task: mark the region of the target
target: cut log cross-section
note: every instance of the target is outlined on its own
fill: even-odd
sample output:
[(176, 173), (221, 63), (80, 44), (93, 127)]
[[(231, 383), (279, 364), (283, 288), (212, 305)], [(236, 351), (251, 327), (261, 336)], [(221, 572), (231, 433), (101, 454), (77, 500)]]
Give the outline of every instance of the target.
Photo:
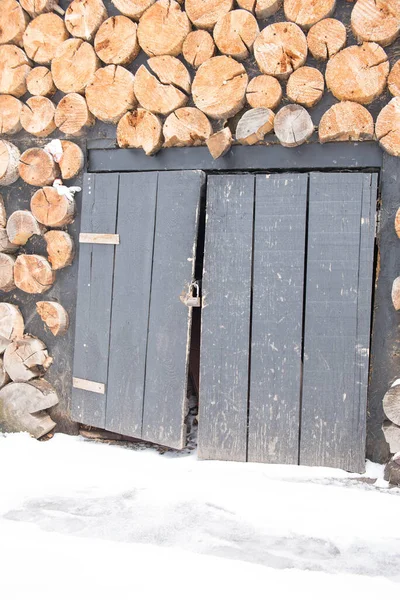
[(41, 148), (30, 148), (21, 155), (19, 163), (19, 174), (24, 181), (29, 184), (34, 186), (41, 187), (52, 184), (59, 175), (59, 169), (52, 156)]
[(54, 428), (56, 424), (45, 411), (50, 408), (56, 405), (59, 401), (55, 389), (46, 381), (42, 379), (21, 383), (10, 383), (0, 390), (0, 430), (6, 432), (27, 432), (35, 438), (39, 438), (47, 434)]
[(175, 112), (168, 116), (163, 127), (164, 141), (164, 147), (198, 146), (204, 144), (207, 139), (212, 135), (212, 126), (208, 119), (201, 111), (196, 108), (179, 108)]
[(22, 337), (24, 332), (24, 321), (21, 313), (18, 307), (13, 304), (4, 302), (0, 302), (0, 353), (4, 352), (5, 348), (14, 340)]
[(40, 15), (29, 23), (23, 37), (24, 48), (28, 57), (37, 63), (47, 65), (51, 63), (60, 44), (68, 38), (68, 33), (65, 27), (63, 19), (53, 13), (46, 13)]
[(53, 270), (58, 270), (66, 267), (72, 264), (74, 256), (74, 246), (72, 238), (67, 232), (58, 230), (53, 230), (46, 233), (44, 236), (47, 246), (48, 259)]
[(77, 93), (71, 93), (63, 97), (57, 105), (55, 115), (55, 124), (62, 132), (68, 135), (79, 136), (83, 134), (86, 128), (94, 125), (95, 120), (93, 116), (90, 112), (84, 97)]
[(268, 75), (260, 75), (253, 78), (248, 84), (246, 92), (246, 99), (251, 108), (267, 108), (273, 110), (280, 104), (282, 97), (282, 87), (277, 79)]
[(400, 310), (400, 276), (393, 281), (391, 293), (391, 297), (393, 305), (395, 309), (396, 310)]
[(40, 235), (44, 232), (44, 228), (40, 226), (33, 214), (27, 210), (17, 210), (11, 214), (7, 222), (7, 234), (11, 243), (19, 245), (25, 245), (30, 238), (34, 235)]
[(72, 36), (83, 39), (87, 41), (92, 41), (96, 33), (103, 21), (107, 20), (107, 10), (101, 0), (73, 0), (68, 7), (65, 14), (65, 23), (66, 27)]
[(300, 104), (308, 108), (312, 107), (321, 100), (324, 92), (325, 83), (323, 74), (317, 69), (307, 66), (303, 66), (291, 74), (288, 80), (286, 91), (288, 99), (294, 103)]
[(118, 123), (117, 132), (117, 141), (120, 148), (142, 148), (147, 155), (155, 154), (162, 147), (162, 124), (160, 120), (157, 116), (145, 109), (140, 108), (132, 112), (127, 112)]
[(11, 379), (15, 382), (26, 382), (37, 377), (43, 376), (54, 360), (49, 355), (45, 344), (37, 338), (30, 335), (26, 335), (21, 339), (15, 340), (8, 345), (4, 354), (4, 365), (7, 372)]
[(27, 92), (26, 81), (27, 76), (31, 69), (30, 62), (24, 51), (14, 45), (2, 45), (0, 48), (0, 94), (10, 94), (18, 98), (22, 96)]
[(8, 254), (14, 254), (18, 251), (19, 247), (18, 245), (11, 243), (8, 237), (6, 228), (1, 227), (0, 230), (0, 252)]
[(50, 70), (47, 67), (41, 66), (35, 68), (31, 70), (27, 77), (26, 82), (27, 88), (29, 93), (34, 96), (51, 96), (55, 94), (56, 90)]
[(178, 56), (182, 51), (183, 43), (191, 28), (187, 14), (181, 10), (180, 5), (174, 0), (158, 0), (144, 13), (139, 22), (138, 31), (138, 38), (140, 46), (148, 56), (156, 56), (165, 55)]
[(50, 330), (54, 336), (62, 336), (67, 332), (69, 325), (69, 317), (67, 312), (62, 305), (56, 302), (48, 301), (41, 301), (36, 303), (36, 310), (42, 320)]
[(22, 102), (13, 96), (9, 95), (0, 95), (0, 135), (6, 134), (7, 135), (12, 135), (17, 133), (22, 129), (21, 120)]
[(375, 128), (376, 136), (380, 144), (385, 151), (394, 156), (400, 156), (400, 97), (395, 97), (382, 109), (377, 118)]
[(211, 30), (220, 18), (228, 13), (233, 8), (233, 0), (186, 0), (185, 5), (185, 10), (191, 22), (199, 29), (206, 29)]
[(211, 34), (203, 30), (197, 30), (189, 33), (184, 42), (182, 52), (185, 59), (192, 67), (197, 68), (207, 60), (211, 58), (215, 53), (215, 45)]
[(0, 290), (3, 292), (8, 292), (12, 290), (16, 287), (14, 281), (14, 269), (15, 259), (14, 257), (4, 253), (0, 253)]
[(253, 108), (244, 113), (244, 114), (239, 121), (236, 130), (236, 138), (238, 142), (244, 145), (252, 145), (263, 140), (266, 134), (272, 131), (274, 124), (274, 114), (270, 109), (264, 108)]
[(61, 143), (63, 152), (59, 164), (62, 179), (65, 180), (71, 179), (77, 176), (84, 166), (84, 155), (82, 149), (78, 145), (73, 142), (62, 139)]
[(148, 66), (142, 65), (137, 72), (134, 83), (134, 89), (136, 97), (141, 106), (152, 112), (166, 115), (187, 104), (189, 98), (190, 88), (190, 76), (186, 68), (182, 62), (175, 57), (167, 56), (162, 56), (158, 57), (154, 57), (148, 60)]
[(284, 11), (287, 19), (294, 22), (303, 28), (307, 29), (319, 21), (332, 15), (336, 6), (336, 0), (284, 0)]
[(382, 428), (384, 433), (385, 438), (390, 448), (390, 452), (394, 454), (395, 453), (400, 452), (400, 427), (395, 425), (391, 423), (384, 423)]
[(3, 360), (4, 359), (0, 358), (0, 389), (4, 387), (6, 384), (10, 382), (10, 379), (4, 367)]
[(111, 64), (126, 65), (133, 61), (137, 56), (140, 50), (137, 37), (137, 25), (128, 18), (121, 15), (107, 19), (100, 27), (96, 35), (94, 43), (95, 50), (99, 58), (106, 64)]
[(293, 71), (304, 65), (306, 61), (308, 48), (306, 37), (297, 24), (285, 22), (271, 24), (264, 28), (254, 42), (254, 55), (259, 68), (262, 73), (284, 79), (288, 78)]
[(134, 91), (134, 77), (131, 72), (121, 66), (110, 65), (97, 70), (91, 82), (86, 89), (86, 98), (89, 110), (96, 117), (104, 122), (117, 123), (124, 114), (136, 107), (137, 103)]
[(28, 133), (37, 137), (48, 137), (56, 128), (54, 119), (55, 115), (55, 106), (51, 100), (43, 96), (34, 96), (28, 99), (21, 112), (21, 123), (24, 130)]
[(365, 42), (360, 46), (350, 46), (342, 50), (329, 60), (326, 69), (326, 85), (337, 99), (354, 101), (363, 104), (369, 104), (374, 100), (384, 91), (389, 73), (389, 62), (386, 53), (378, 44)]
[(393, 423), (398, 426), (400, 426), (400, 385), (395, 385), (388, 390), (385, 395), (383, 399), (383, 407), (386, 417)]
[(322, 117), (319, 124), (319, 139), (320, 143), (343, 141), (360, 141), (373, 139), (374, 133), (374, 126), (373, 117), (366, 108), (359, 104), (354, 102), (345, 101), (337, 103), (327, 110)]
[(360, 41), (376, 42), (384, 47), (393, 43), (400, 33), (400, 0), (357, 0), (352, 11), (351, 18), (351, 26), (356, 38)]
[(238, 0), (238, 5), (242, 8), (251, 12), (255, 12), (256, 17), (259, 19), (266, 19), (274, 14), (281, 8), (283, 0)]
[(49, 263), (43, 256), (23, 254), (17, 257), (14, 268), (14, 275), (15, 285), (24, 292), (32, 294), (41, 294), (47, 291), (54, 283), (56, 275)]
[(38, 222), (48, 227), (62, 227), (69, 224), (73, 221), (75, 212), (75, 201), (68, 199), (65, 195), (60, 195), (54, 187), (45, 187), (36, 192), (32, 197), (31, 202), (31, 210)]
[(28, 16), (22, 9), (20, 4), (15, 0), (1, 0), (0, 15), (0, 44), (16, 44), (22, 47), (22, 40), (25, 29), (29, 20)]
[(223, 156), (230, 150), (232, 143), (232, 135), (231, 131), (227, 126), (225, 128), (215, 133), (206, 140), (206, 143), (210, 153), (213, 158), (216, 159)]
[(20, 157), (20, 153), (17, 147), (13, 144), (4, 140), (0, 140), (0, 186), (7, 186), (16, 182), (19, 176), (19, 172), (18, 170)]
[(314, 128), (312, 120), (306, 109), (296, 104), (289, 104), (282, 108), (275, 117), (274, 126), (275, 134), (283, 146), (288, 147), (296, 147), (306, 142), (313, 134)]
[(313, 57), (318, 60), (328, 60), (345, 47), (347, 34), (345, 25), (339, 20), (330, 18), (320, 21), (312, 26), (307, 35), (307, 41), (309, 50)]
[(398, 60), (393, 66), (390, 72), (388, 79), (388, 88), (390, 92), (393, 96), (400, 96), (400, 60)]
[(139, 20), (143, 13), (153, 4), (155, 0), (111, 0), (114, 5), (119, 11), (122, 14), (135, 20)]
[(245, 10), (234, 10), (221, 17), (215, 25), (213, 34), (216, 45), (221, 53), (231, 56), (239, 60), (243, 60), (248, 57), (259, 31), (258, 23), (253, 15)]
[(219, 119), (224, 119), (232, 117), (239, 112), (245, 103), (245, 95), (248, 82), (248, 77), (243, 65), (231, 58), (226, 56), (216, 56), (207, 61), (200, 66), (193, 81), (192, 88), (193, 100), (196, 106), (207, 115), (212, 118)]
[(57, 88), (66, 94), (75, 92), (78, 93), (83, 93), (96, 71), (100, 66), (100, 62), (93, 48), (89, 43), (79, 39), (72, 38), (65, 41), (58, 47), (51, 65), (51, 71), (54, 82)]
[(59, 5), (57, 0), (19, 0), (22, 7), (30, 16), (33, 19), (41, 14), (51, 12), (58, 12), (62, 16), (64, 15), (64, 11)]

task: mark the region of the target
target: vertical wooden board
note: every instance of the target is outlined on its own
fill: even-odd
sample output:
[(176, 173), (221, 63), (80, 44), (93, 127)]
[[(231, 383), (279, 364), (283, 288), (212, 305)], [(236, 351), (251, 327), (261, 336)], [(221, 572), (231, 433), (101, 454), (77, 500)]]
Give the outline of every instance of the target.
[(245, 461), (247, 450), (248, 373), (249, 359), (253, 227), (254, 193), (255, 179), (253, 175), (231, 175), (209, 176), (207, 190), (207, 207), (203, 283), (203, 300), (201, 346), (198, 454), (202, 459), (211, 459)]
[(120, 243), (115, 250), (115, 260), (109, 368), (106, 417), (106, 429), (133, 437), (141, 437), (147, 339), (154, 233), (157, 186), (158, 176), (156, 172), (120, 174), (117, 231), (120, 237)]
[[(79, 247), (78, 293), (77, 303), (73, 376), (78, 378), (101, 383), (106, 385), (106, 394), (100, 394), (76, 388), (72, 390), (72, 418), (81, 423), (104, 428), (106, 403), (110, 324), (113, 274), (114, 246), (108, 245), (84, 244)], [(92, 233), (115, 233), (118, 196), (118, 174), (86, 174), (84, 181), (82, 204), (81, 231)]]
[(300, 420), (301, 370), (303, 311), (303, 292), (308, 182), (308, 174), (283, 174), (279, 175), (258, 175), (256, 179), (254, 234), (252, 329), (248, 446), (248, 461), (297, 464)]
[(187, 292), (194, 275), (196, 245), (200, 200), (205, 175), (200, 171), (159, 172), (158, 182), (153, 266), (150, 307), (144, 400), (142, 438), (149, 441), (174, 448), (183, 448), (185, 444), (185, 420), (188, 365), (190, 341), (191, 309), (181, 302), (180, 297), (183, 292)]
[[(371, 174), (331, 174), (315, 173), (310, 175), (307, 270), (305, 320), (302, 410), (300, 442), (300, 464), (336, 467), (351, 471), (363, 471), (364, 461), (366, 391), (360, 389), (360, 369), (364, 371), (361, 377), (366, 378), (369, 365), (359, 359), (364, 351), (360, 346), (360, 340), (369, 347), (369, 323), (365, 316), (365, 309), (370, 311), (371, 286), (366, 284), (368, 272), (372, 280), (373, 260), (371, 250), (371, 229), (366, 234), (363, 242), (362, 223), (366, 209), (363, 205), (366, 194), (364, 187), (371, 184)], [(361, 310), (359, 301), (365, 295), (365, 307)], [(365, 260), (365, 265), (360, 267), (360, 260)]]

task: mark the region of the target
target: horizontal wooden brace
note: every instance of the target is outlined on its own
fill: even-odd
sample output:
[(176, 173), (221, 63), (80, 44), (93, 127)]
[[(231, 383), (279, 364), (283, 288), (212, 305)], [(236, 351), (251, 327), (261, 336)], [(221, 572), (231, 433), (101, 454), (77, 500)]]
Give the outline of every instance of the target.
[(120, 241), (120, 238), (118, 234), (113, 234), (91, 233), (79, 233), (79, 243), (98, 244), (104, 244), (119, 245)]
[(73, 387), (84, 390), (100, 394), (105, 394), (105, 384), (79, 378), (73, 377)]

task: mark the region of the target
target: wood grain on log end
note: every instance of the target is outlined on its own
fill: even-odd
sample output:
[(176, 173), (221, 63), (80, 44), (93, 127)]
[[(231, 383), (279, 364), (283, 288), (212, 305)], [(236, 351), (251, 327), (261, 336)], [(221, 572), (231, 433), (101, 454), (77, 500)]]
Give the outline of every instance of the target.
[(63, 97), (57, 105), (55, 115), (55, 124), (65, 135), (79, 136), (83, 134), (86, 128), (94, 125), (95, 121), (94, 117), (89, 110), (87, 103), (84, 97), (77, 93), (71, 93)]
[(371, 140), (374, 136), (374, 122), (371, 114), (363, 105), (353, 102), (346, 101), (337, 103), (331, 107), (325, 112), (320, 121), (318, 130), (320, 143), (333, 142), (356, 141)]
[(276, 115), (274, 123), (275, 134), (283, 146), (288, 147), (296, 147), (306, 142), (311, 136), (314, 130), (312, 119), (306, 109), (296, 104), (285, 105)]
[(395, 97), (382, 109), (377, 118), (375, 126), (375, 133), (379, 143), (386, 152), (394, 156), (400, 156), (400, 97)]
[(393, 96), (400, 96), (400, 60), (398, 60), (393, 66), (390, 72), (388, 79), (388, 88), (390, 92)]
[(204, 0), (200, 2), (197, 0), (185, 0), (185, 10), (191, 22), (199, 29), (205, 29), (212, 30), (219, 18), (231, 11), (233, 4), (233, 0)]
[(64, 13), (58, 4), (58, 0), (19, 0), (22, 7), (29, 15), (33, 19), (41, 14), (50, 12), (54, 11), (59, 12), (60, 16)]
[(52, 230), (43, 235), (47, 245), (48, 259), (53, 270), (58, 270), (66, 267), (72, 264), (74, 256), (74, 245), (72, 237), (67, 232), (58, 230)]
[(400, 0), (357, 0), (353, 8), (351, 16), (351, 26), (355, 36), (360, 41), (375, 42), (384, 47), (393, 43), (398, 36), (400, 31)]
[(117, 123), (124, 114), (137, 106), (137, 102), (134, 91), (134, 78), (133, 74), (122, 66), (111, 65), (97, 70), (89, 85), (86, 88), (86, 99), (90, 112), (101, 121), (112, 123)]
[(162, 124), (159, 118), (154, 114), (147, 110), (139, 107), (136, 111), (126, 113), (118, 123), (117, 132), (117, 142), (120, 148), (142, 148), (147, 155), (153, 155), (162, 147)]
[(73, 142), (65, 140), (61, 140), (62, 149), (63, 153), (61, 158), (59, 161), (59, 165), (61, 172), (61, 176), (63, 180), (68, 180), (77, 176), (83, 168), (84, 164), (84, 155), (82, 149), (78, 145)]
[(303, 28), (308, 29), (317, 22), (332, 15), (336, 6), (336, 0), (284, 0), (284, 12), (287, 19), (294, 22)]
[(0, 17), (0, 45), (7, 44), (15, 44), (19, 46), (22, 46), (23, 35), (30, 18), (22, 9), (20, 4), (15, 0), (1, 0)]
[(274, 110), (280, 103), (282, 99), (282, 87), (277, 79), (268, 75), (260, 75), (253, 78), (248, 84), (246, 92), (246, 99), (248, 104), (253, 108), (267, 108)]
[(182, 11), (180, 5), (174, 0), (158, 0), (144, 13), (139, 22), (138, 29), (138, 37), (140, 46), (148, 56), (154, 56), (165, 55), (178, 56), (182, 51), (183, 43), (191, 28), (187, 13)]
[(274, 114), (270, 109), (262, 108), (253, 108), (244, 113), (244, 114), (239, 121), (236, 130), (236, 138), (238, 142), (244, 145), (253, 145), (263, 140), (266, 134), (272, 131), (274, 126)]
[(3, 358), (0, 358), (0, 389), (4, 387), (6, 384), (10, 382), (10, 378), (7, 373), (4, 367)]
[(19, 177), (19, 167), (20, 153), (17, 147), (13, 144), (4, 140), (0, 140), (0, 186), (7, 186), (16, 182)]
[(30, 148), (21, 155), (18, 166), (19, 174), (24, 181), (29, 184), (35, 186), (40, 187), (52, 184), (59, 175), (60, 174), (58, 166), (50, 154), (41, 148)]
[(262, 73), (284, 79), (287, 79), (291, 73), (303, 65), (306, 61), (308, 51), (306, 38), (300, 27), (294, 23), (284, 22), (271, 24), (264, 28), (254, 42), (254, 53), (257, 64)]
[(173, 147), (194, 146), (203, 145), (212, 134), (212, 126), (208, 119), (199, 109), (190, 107), (188, 108), (180, 108), (168, 116), (163, 127), (164, 143), (164, 147)]
[(155, 0), (111, 0), (114, 5), (119, 11), (120, 13), (137, 21), (138, 21), (145, 11), (153, 4)]
[(126, 65), (133, 61), (139, 53), (140, 49), (137, 37), (137, 24), (132, 22), (129, 18), (120, 15), (109, 18), (101, 25), (96, 35), (94, 44), (95, 50), (98, 56), (104, 63), (109, 64)]
[(400, 426), (400, 385), (395, 385), (390, 388), (386, 393), (383, 399), (383, 406), (384, 412), (387, 418), (393, 423), (398, 426)]
[(395, 220), (395, 230), (398, 237), (400, 238), (400, 206), (396, 213)]
[(16, 340), (7, 346), (4, 355), (4, 366), (7, 373), (14, 382), (26, 382), (37, 377), (43, 376), (54, 360), (49, 355), (46, 346), (42, 341), (35, 337), (30, 335), (25, 335), (23, 338)]
[(5, 348), (14, 340), (22, 337), (24, 332), (24, 320), (18, 307), (12, 303), (0, 302), (0, 353), (4, 352)]
[(0, 135), (12, 135), (17, 133), (22, 130), (21, 120), (22, 102), (13, 96), (11, 95), (0, 95)]
[(14, 280), (14, 270), (15, 258), (9, 254), (4, 253), (0, 253), (0, 291), (4, 292), (8, 292), (12, 290), (16, 287)]
[(38, 222), (32, 213), (27, 210), (17, 210), (12, 213), (8, 219), (6, 228), (8, 237), (11, 243), (18, 245), (25, 245), (30, 238), (34, 235), (42, 235), (45, 230)]
[(71, 35), (78, 38), (81, 38), (87, 41), (92, 41), (97, 31), (102, 23), (108, 16), (106, 8), (101, 0), (73, 0), (68, 7), (65, 14), (65, 25)]
[(383, 424), (382, 429), (384, 433), (385, 438), (390, 448), (390, 452), (393, 454), (400, 452), (400, 427), (389, 422)]
[(31, 63), (23, 50), (14, 45), (2, 45), (0, 48), (0, 94), (9, 94), (19, 98), (27, 92), (26, 80), (27, 76), (31, 69)]
[(254, 42), (259, 33), (259, 29), (258, 24), (254, 16), (246, 10), (239, 9), (231, 11), (219, 18), (214, 28), (213, 34), (215, 43), (221, 53), (231, 56), (239, 60), (243, 60), (248, 57), (253, 47)]
[(63, 306), (57, 302), (45, 301), (36, 302), (36, 309), (38, 314), (42, 320), (50, 330), (54, 336), (62, 336), (67, 332), (69, 325), (69, 317), (67, 312)]
[(42, 96), (33, 96), (27, 100), (25, 105), (23, 105), (21, 113), (21, 123), (24, 130), (28, 133), (37, 137), (48, 137), (56, 128), (54, 119), (55, 115), (55, 106), (49, 98)]
[(59, 194), (56, 188), (46, 186), (34, 193), (31, 199), (31, 210), (38, 222), (48, 227), (63, 227), (73, 222), (75, 211), (75, 202), (70, 200), (65, 196)]
[(6, 227), (7, 219), (6, 210), (4, 200), (2, 195), (0, 193), (0, 228), (4, 228)]
[(309, 50), (313, 57), (318, 60), (328, 60), (344, 48), (346, 44), (347, 34), (345, 25), (340, 20), (329, 18), (321, 21), (312, 26), (307, 35), (307, 41)]
[(44, 66), (40, 66), (32, 69), (27, 76), (26, 81), (27, 88), (29, 93), (34, 96), (44, 96), (48, 97), (54, 95), (56, 91), (51, 72), (48, 68)]
[(242, 8), (250, 12), (254, 12), (258, 20), (259, 19), (266, 19), (274, 14), (281, 8), (283, 0), (238, 0), (238, 5)]
[(52, 269), (48, 261), (42, 256), (33, 254), (31, 255), (26, 254), (17, 256), (14, 268), (14, 278), (16, 286), (24, 292), (32, 294), (42, 294), (51, 288), (55, 280), (56, 274)]
[(212, 157), (216, 159), (223, 156), (230, 150), (233, 140), (231, 131), (229, 127), (225, 127), (225, 128), (215, 133), (208, 138), (206, 142), (207, 146)]
[(291, 74), (288, 80), (286, 91), (287, 96), (290, 101), (300, 104), (308, 108), (315, 106), (322, 98), (324, 91), (325, 84), (323, 75), (319, 70), (312, 67), (305, 66), (300, 68)]
[(189, 33), (183, 44), (182, 53), (185, 59), (192, 67), (196, 69), (207, 60), (214, 56), (215, 52), (215, 45), (211, 34), (203, 30), (197, 30)]
[(54, 58), (51, 64), (51, 71), (54, 82), (57, 88), (66, 94), (71, 93), (83, 93), (97, 70), (101, 64), (92, 46), (87, 42), (81, 39), (71, 38), (59, 45)]
[(187, 104), (189, 97), (188, 93), (190, 89), (190, 78), (186, 68), (178, 59), (168, 56), (163, 57), (155, 57), (147, 62), (151, 70), (142, 64), (137, 71), (134, 83), (134, 91), (137, 99), (141, 106), (151, 112), (166, 115)]
[(68, 38), (68, 34), (62, 18), (52, 13), (46, 13), (38, 16), (29, 23), (23, 36), (23, 42), (25, 51), (28, 57), (36, 63), (44, 65), (50, 64), (54, 57), (57, 49), (61, 43)]
[(8, 254), (14, 254), (19, 250), (19, 246), (15, 244), (11, 243), (8, 237), (7, 231), (5, 227), (1, 227), (0, 230), (0, 252)]

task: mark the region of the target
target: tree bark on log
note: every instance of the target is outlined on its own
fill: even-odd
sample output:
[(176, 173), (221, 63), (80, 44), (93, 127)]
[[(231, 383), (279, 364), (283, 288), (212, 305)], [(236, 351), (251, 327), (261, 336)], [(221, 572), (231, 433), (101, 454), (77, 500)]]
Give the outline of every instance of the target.
[(327, 110), (322, 117), (319, 124), (319, 139), (320, 143), (332, 142), (372, 140), (374, 136), (374, 123), (373, 118), (367, 109), (358, 103), (346, 101), (347, 102), (340, 102), (334, 105)]
[(27, 183), (34, 186), (41, 187), (52, 184), (57, 177), (59, 177), (59, 169), (52, 156), (41, 148), (30, 148), (21, 155), (18, 168), (20, 177)]
[(221, 53), (232, 57), (239, 60), (245, 60), (249, 55), (253, 47), (254, 42), (259, 33), (258, 23), (252, 14), (245, 10), (234, 10), (221, 17), (217, 22), (214, 28), (213, 34), (215, 43)]
[(139, 22), (138, 29), (138, 38), (140, 46), (148, 56), (156, 56), (165, 55), (178, 56), (182, 51), (183, 42), (191, 29), (190, 23), (186, 12), (182, 11), (180, 5), (174, 0), (158, 0), (144, 13)]
[(97, 70), (101, 64), (92, 46), (87, 42), (80, 39), (73, 38), (65, 41), (58, 47), (51, 65), (51, 71), (54, 83), (58, 89), (65, 93), (83, 93)]
[(164, 143), (164, 147), (173, 147), (196, 146), (203, 145), (212, 134), (212, 127), (207, 117), (201, 111), (196, 108), (189, 107), (187, 108), (180, 108), (168, 116), (163, 127)]
[(242, 8), (251, 12), (255, 12), (257, 19), (263, 20), (273, 15), (281, 8), (283, 0), (238, 0), (238, 5)]
[(265, 135), (272, 131), (274, 127), (274, 114), (270, 109), (262, 108), (253, 108), (244, 113), (244, 114), (239, 121), (236, 130), (236, 138), (238, 142), (244, 145), (253, 145), (264, 139)]
[(119, 11), (122, 14), (133, 19), (134, 20), (138, 21), (145, 11), (153, 4), (155, 0), (111, 0), (114, 5)]
[(27, 76), (31, 69), (30, 62), (24, 51), (14, 45), (4, 45), (0, 47), (0, 94), (9, 94), (19, 98), (27, 92), (26, 81)]
[(360, 46), (350, 46), (342, 50), (328, 61), (325, 75), (327, 87), (338, 100), (347, 100), (357, 102), (361, 104), (369, 104), (379, 96), (385, 89), (390, 66), (387, 55), (383, 49), (375, 43), (364, 43)]
[(196, 69), (207, 60), (214, 56), (215, 52), (215, 46), (213, 38), (207, 31), (201, 30), (197, 30), (189, 33), (183, 44), (182, 53), (185, 59), (192, 67)]
[(290, 104), (282, 108), (275, 117), (274, 125), (275, 133), (282, 145), (286, 147), (296, 147), (306, 142), (311, 136), (314, 130), (313, 123), (309, 114), (305, 108), (295, 104)]
[(9, 95), (0, 95), (0, 135), (12, 135), (18, 133), (22, 128), (20, 117), (21, 117), (22, 106), (22, 102), (13, 96)]
[(54, 336), (62, 336), (67, 332), (69, 325), (69, 317), (67, 312), (63, 306), (56, 302), (46, 301), (36, 302), (37, 313), (50, 330)]
[(391, 454), (394, 454), (400, 451), (400, 427), (395, 425), (392, 423), (386, 422), (382, 427), (384, 434), (386, 440), (389, 445)]
[(268, 75), (260, 75), (253, 78), (248, 84), (246, 92), (246, 99), (251, 108), (267, 108), (273, 110), (279, 105), (282, 99), (282, 87), (277, 79)]
[(72, 264), (74, 256), (74, 244), (72, 238), (67, 232), (58, 230), (52, 230), (47, 232), (44, 236), (47, 246), (48, 259), (53, 270), (59, 270)]
[[(161, 83), (161, 77), (152, 74), (145, 65), (140, 66), (136, 74), (134, 85), (135, 96), (142, 107), (151, 112), (166, 115), (187, 104), (189, 98), (187, 92), (182, 90), (182, 84), (190, 91), (190, 79), (184, 66), (179, 60), (169, 56), (170, 61), (176, 61), (183, 69), (187, 76), (184, 81), (181, 74), (178, 78), (178, 87), (172, 83)], [(155, 72), (154, 63), (151, 68)], [(168, 58), (166, 57), (155, 57), (154, 61), (157, 58)]]
[(24, 130), (28, 133), (37, 137), (48, 137), (56, 128), (54, 119), (55, 115), (55, 106), (49, 98), (42, 96), (33, 96), (27, 100), (25, 105), (23, 105), (21, 113), (21, 123)]
[(45, 410), (58, 404), (58, 399), (57, 394), (53, 387), (45, 380), (41, 379), (23, 383), (10, 383), (3, 388), (0, 392), (0, 430), (6, 432), (17, 432), (26, 431), (35, 438), (39, 438), (47, 434), (54, 428), (56, 424), (45, 411)]
[(0, 140), (0, 186), (7, 186), (16, 182), (19, 177), (19, 169), (18, 171), (20, 157), (20, 153), (17, 147), (13, 144), (4, 140)]
[(0, 353), (3, 353), (6, 347), (14, 340), (22, 337), (24, 332), (24, 321), (21, 313), (18, 307), (10, 303), (0, 302)]
[(153, 155), (162, 147), (162, 124), (159, 118), (155, 115), (147, 110), (139, 107), (137, 110), (125, 114), (119, 122), (117, 129), (117, 141), (120, 148), (142, 148), (147, 155)]
[(221, 157), (227, 153), (230, 149), (232, 144), (232, 136), (231, 131), (228, 126), (209, 137), (206, 141), (207, 146), (211, 155), (215, 159)]
[(8, 254), (14, 254), (19, 250), (19, 246), (15, 244), (11, 243), (8, 237), (6, 228), (1, 227), (0, 230), (0, 252)]
[(25, 245), (32, 235), (41, 235), (44, 233), (45, 229), (39, 225), (39, 223), (31, 212), (27, 210), (17, 210), (12, 213), (8, 219), (6, 228), (8, 237), (11, 243), (18, 245)]
[(358, 41), (376, 42), (384, 47), (389, 45), (395, 41), (399, 34), (400, 30), (400, 0), (357, 0), (353, 8), (351, 16), (351, 26), (355, 36)]
[(375, 133), (380, 145), (388, 154), (399, 157), (400, 155), (400, 97), (395, 97), (382, 109), (377, 118), (375, 126)]
[(104, 63), (109, 64), (126, 65), (133, 61), (139, 53), (140, 49), (137, 37), (137, 24), (132, 22), (130, 19), (121, 15), (107, 19), (100, 27), (96, 35), (94, 43), (95, 50), (98, 56)]
[(308, 51), (306, 38), (299, 26), (293, 23), (283, 22), (269, 25), (263, 29), (254, 42), (254, 54), (258, 67), (262, 73), (283, 79), (287, 79), (291, 73), (303, 65), (306, 61)]
[(58, 163), (61, 171), (61, 176), (63, 180), (68, 180), (77, 176), (84, 166), (84, 155), (82, 149), (78, 145), (73, 142), (65, 140), (61, 140), (61, 142), (63, 153), (61, 158)]
[(226, 119), (232, 117), (242, 109), (245, 103), (245, 95), (248, 82), (248, 77), (243, 65), (231, 58), (226, 56), (216, 56), (203, 63), (198, 69), (192, 84), (192, 90), (193, 100), (196, 106), (209, 117), (217, 119)]
[(29, 17), (22, 9), (20, 4), (15, 0), (2, 0), (0, 12), (0, 45), (7, 44), (15, 44), (22, 47), (22, 41), (24, 32), (29, 21)]
[(28, 91), (31, 95), (36, 96), (52, 96), (55, 94), (56, 90), (50, 70), (47, 67), (41, 66), (32, 69), (28, 75), (26, 79), (26, 83)]
[(136, 107), (137, 103), (134, 91), (134, 76), (128, 70), (120, 66), (111, 65), (97, 70), (91, 82), (86, 88), (86, 99), (90, 112), (101, 121), (113, 123), (117, 123), (124, 114)]
[(41, 14), (50, 12), (54, 11), (59, 13), (63, 17), (64, 12), (59, 5), (57, 0), (19, 0), (22, 7), (30, 16), (33, 19)]
[(336, 6), (336, 0), (284, 0), (284, 12), (287, 19), (306, 29), (308, 29), (317, 22), (332, 15)]
[(324, 91), (325, 84), (323, 75), (319, 70), (312, 67), (303, 66), (291, 74), (289, 77), (286, 90), (287, 97), (291, 102), (300, 104), (308, 108), (315, 106), (322, 98)]
[(38, 222), (48, 227), (63, 227), (73, 222), (75, 213), (75, 202), (70, 200), (65, 196), (59, 194), (55, 187), (45, 187), (39, 190), (31, 197), (31, 211)]
[(4, 359), (0, 358), (0, 389), (10, 382), (10, 379), (4, 367), (3, 360)]
[(66, 29), (62, 18), (52, 13), (46, 13), (40, 15), (29, 23), (24, 34), (23, 39), (24, 48), (26, 53), (29, 58), (39, 64), (46, 65), (50, 64), (54, 57), (57, 49), (61, 43), (68, 38), (68, 33)]
[(86, 128), (93, 126), (95, 122), (94, 116), (90, 112), (86, 100), (79, 93), (71, 93), (63, 97), (57, 105), (55, 115), (55, 124), (61, 131), (67, 135), (79, 136), (84, 134)]
[(67, 29), (72, 36), (83, 39), (87, 41), (92, 41), (102, 22), (106, 20), (108, 16), (106, 8), (101, 0), (73, 0), (67, 9), (65, 15), (65, 24)]
[(24, 292), (32, 294), (42, 294), (52, 287), (55, 280), (56, 274), (52, 269), (48, 261), (42, 256), (33, 254), (29, 255), (25, 254), (17, 257), (14, 269), (14, 278), (16, 286)]
[(233, 0), (204, 0), (200, 3), (199, 0), (186, 0), (185, 4), (185, 8), (187, 15), (192, 23), (199, 29), (205, 29), (209, 30), (213, 29), (219, 18), (220, 18), (232, 10), (233, 4)]
[(26, 382), (37, 377), (43, 376), (54, 360), (49, 355), (46, 346), (42, 341), (35, 337), (30, 335), (26, 335), (22, 338), (14, 341), (8, 345), (4, 353), (4, 366), (7, 373), (14, 382)]
[(339, 20), (329, 18), (321, 21), (312, 26), (308, 33), (307, 38), (308, 47), (310, 52), (315, 59), (325, 61), (331, 58), (346, 46), (347, 33), (345, 25)]
[(383, 399), (383, 406), (384, 412), (387, 418), (393, 423), (398, 426), (400, 426), (400, 385), (395, 385), (388, 390), (385, 395)]
[(15, 258), (8, 254), (0, 253), (0, 290), (3, 292), (8, 292), (12, 290), (16, 287), (14, 281), (14, 270)]

